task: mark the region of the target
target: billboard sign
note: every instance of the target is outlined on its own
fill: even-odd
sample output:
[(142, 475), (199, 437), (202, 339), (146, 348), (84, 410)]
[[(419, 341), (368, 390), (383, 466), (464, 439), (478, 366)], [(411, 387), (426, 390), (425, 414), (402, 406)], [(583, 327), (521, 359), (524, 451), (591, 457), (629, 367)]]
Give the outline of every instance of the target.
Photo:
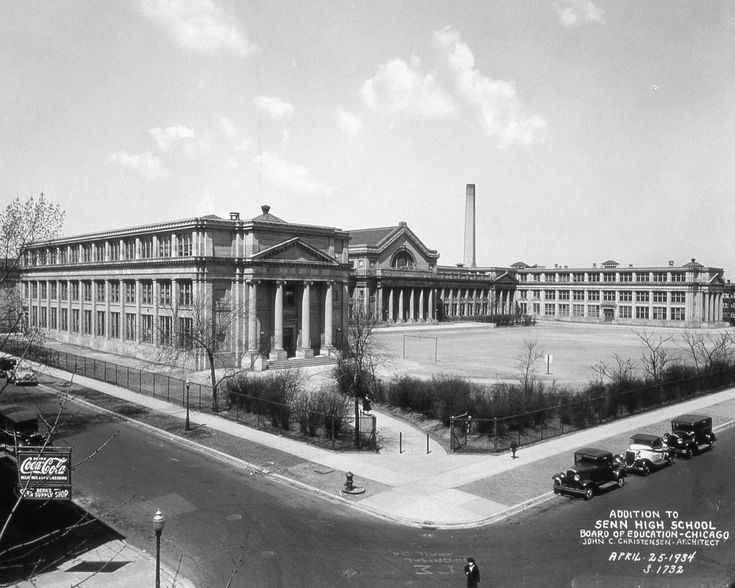
[(27, 499), (45, 500), (54, 499), (71, 499), (71, 448), (51, 447), (17, 447), (17, 459), (20, 493), (22, 498)]

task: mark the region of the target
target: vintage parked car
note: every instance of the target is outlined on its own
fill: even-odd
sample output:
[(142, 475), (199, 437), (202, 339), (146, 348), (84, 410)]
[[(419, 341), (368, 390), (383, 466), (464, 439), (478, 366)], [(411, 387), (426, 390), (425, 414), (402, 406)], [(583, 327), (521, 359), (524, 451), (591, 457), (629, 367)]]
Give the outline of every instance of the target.
[(16, 385), (37, 385), (38, 381), (32, 368), (28, 365), (24, 363), (19, 363), (10, 373), (9, 378), (11, 382)]
[(15, 358), (8, 356), (0, 356), (0, 377), (4, 378), (8, 378), (16, 366), (17, 361)]
[(665, 443), (679, 455), (683, 455), (688, 459), (706, 448), (712, 448), (717, 440), (712, 428), (712, 418), (706, 415), (692, 414), (687, 414), (674, 418), (671, 422), (671, 433), (666, 433), (663, 437)]
[(11, 405), (2, 405), (0, 408), (0, 450), (14, 454), (16, 446), (43, 446), (47, 439), (47, 436), (39, 432), (38, 421), (38, 417), (36, 413), (26, 409)]
[(615, 486), (623, 488), (627, 474), (626, 469), (615, 462), (612, 452), (605, 450), (593, 448), (583, 448), (574, 453), (574, 466), (566, 471), (553, 476), (553, 490), (555, 494), (568, 494), (582, 496), (587, 500), (591, 499), (599, 488)]
[(629, 446), (624, 455), (616, 456), (616, 461), (629, 472), (634, 471), (639, 472), (646, 477), (653, 470), (673, 463), (675, 452), (667, 446), (662, 437), (656, 435), (644, 433), (637, 433), (630, 437)]

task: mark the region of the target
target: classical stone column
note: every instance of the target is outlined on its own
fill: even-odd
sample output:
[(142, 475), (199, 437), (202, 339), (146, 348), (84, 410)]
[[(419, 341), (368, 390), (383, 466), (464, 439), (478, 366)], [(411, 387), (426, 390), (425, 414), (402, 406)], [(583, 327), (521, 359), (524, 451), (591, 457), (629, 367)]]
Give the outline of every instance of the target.
[(252, 355), (258, 352), (258, 340), (257, 317), (257, 281), (253, 280), (249, 280), (247, 283), (248, 287), (248, 304), (247, 308), (248, 328), (248, 352)]
[(421, 322), (425, 322), (424, 303), (424, 288), (420, 288), (419, 291), (418, 318)]
[(334, 351), (333, 342), (333, 282), (326, 282), (326, 291), (324, 303), (324, 348), (321, 353), (329, 355)]
[(394, 290), (392, 287), (389, 289), (388, 308), (388, 321), (393, 323), (395, 318), (394, 311)]
[(376, 289), (376, 294), (377, 316), (376, 318), (381, 321), (384, 319), (383, 308), (383, 289), (381, 285), (378, 285)]
[(434, 289), (430, 288), (428, 292), (428, 309), (427, 307), (428, 315), (428, 319), (432, 322), (435, 318), (435, 310), (434, 293)]
[(415, 288), (410, 288), (409, 293), (409, 321), (412, 322), (415, 320)]
[(297, 356), (303, 358), (313, 358), (313, 349), (311, 348), (310, 333), (310, 292), (311, 282), (305, 281), (303, 285), (302, 293), (301, 316), (301, 345), (297, 352)]
[(398, 305), (398, 321), (400, 322), (404, 322), (404, 310), (403, 312), (404, 303), (403, 296), (404, 296), (403, 292), (403, 288), (399, 288)]
[(276, 283), (275, 305), (274, 326), (274, 332), (273, 336), (274, 344), (270, 354), (270, 360), (282, 360), (287, 358), (287, 353), (283, 347), (283, 304), (284, 284), (281, 280)]

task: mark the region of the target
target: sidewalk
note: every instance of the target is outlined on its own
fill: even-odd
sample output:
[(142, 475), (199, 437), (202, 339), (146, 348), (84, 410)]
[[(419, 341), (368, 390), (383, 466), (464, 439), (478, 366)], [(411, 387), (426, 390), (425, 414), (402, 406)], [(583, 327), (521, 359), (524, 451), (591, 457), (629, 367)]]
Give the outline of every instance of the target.
[[(679, 414), (701, 412), (712, 415), (715, 427), (722, 428), (735, 422), (735, 388), (519, 449), (516, 460), (508, 454), (449, 454), (432, 440), (427, 443), (426, 434), (389, 415), (376, 411), (378, 427), (382, 440), (380, 453), (338, 453), (254, 429), (211, 414), (190, 411), (191, 422), (215, 432), (223, 439), (230, 437), (236, 441), (232, 446), (258, 449), (249, 453), (246, 449), (222, 451), (204, 439), (186, 439), (184, 429), (185, 408), (119, 387), (76, 375), (73, 382), (127, 402), (136, 404), (181, 422), (181, 436), (156, 429), (157, 434), (171, 441), (187, 445), (239, 467), (257, 471), (283, 483), (304, 489), (325, 499), (348, 505), (364, 513), (401, 524), (426, 528), (471, 528), (488, 524), (551, 498), (551, 476), (569, 467), (574, 449), (591, 445), (622, 453), (632, 432), (643, 431), (662, 434), (668, 430), (671, 418)], [(137, 585), (128, 577), (125, 565), (119, 572), (85, 582), (85, 586)], [(342, 493), (347, 472), (354, 473), (354, 485), (366, 489), (363, 494), (347, 495)], [(69, 381), (72, 374), (43, 366), (41, 370), (54, 377)], [(111, 581), (122, 573), (130, 583), (115, 584)], [(151, 563), (150, 555), (142, 554), (140, 559)], [(183, 581), (176, 586), (188, 585)]]

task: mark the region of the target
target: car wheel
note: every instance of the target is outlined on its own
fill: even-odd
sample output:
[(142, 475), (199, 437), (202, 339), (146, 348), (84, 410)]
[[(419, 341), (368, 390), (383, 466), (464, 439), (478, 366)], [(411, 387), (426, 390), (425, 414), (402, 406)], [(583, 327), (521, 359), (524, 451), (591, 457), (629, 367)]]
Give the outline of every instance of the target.
[(555, 479), (553, 486), (553, 490), (554, 494), (560, 494), (561, 492), (561, 484), (557, 481)]
[(641, 472), (643, 476), (647, 476), (650, 474), (651, 470), (650, 466), (648, 462), (644, 462), (642, 465)]
[(592, 499), (594, 495), (594, 490), (592, 487), (588, 487), (585, 492), (585, 494), (584, 499), (588, 501)]
[(617, 480), (617, 486), (618, 488), (622, 488), (625, 484), (625, 476), (620, 476)]
[(685, 459), (691, 459), (693, 454), (691, 448), (687, 448), (684, 452), (684, 455)]

